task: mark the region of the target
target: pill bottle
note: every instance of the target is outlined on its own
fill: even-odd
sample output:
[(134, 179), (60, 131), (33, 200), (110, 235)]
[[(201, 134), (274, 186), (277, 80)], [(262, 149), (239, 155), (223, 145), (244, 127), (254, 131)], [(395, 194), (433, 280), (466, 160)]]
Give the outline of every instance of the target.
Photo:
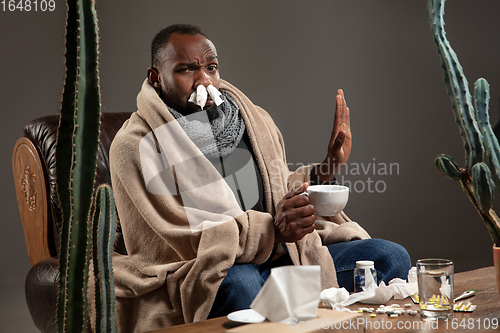
[(363, 291), (363, 287), (365, 286), (365, 269), (368, 269), (371, 273), (376, 284), (377, 284), (377, 275), (376, 271), (374, 267), (374, 263), (375, 262), (366, 260), (367, 261), (357, 261), (356, 263), (356, 267), (354, 271), (354, 292), (359, 292)]

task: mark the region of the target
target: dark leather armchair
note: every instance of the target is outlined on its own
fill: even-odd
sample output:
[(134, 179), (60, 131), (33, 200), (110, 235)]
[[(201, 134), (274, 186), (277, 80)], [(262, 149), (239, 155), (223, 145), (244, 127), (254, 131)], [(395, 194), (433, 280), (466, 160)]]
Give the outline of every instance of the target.
[[(56, 185), (55, 162), (55, 152), (56, 138), (59, 116), (54, 115), (39, 118), (32, 121), (24, 127), (24, 136), (18, 140), (15, 146), (13, 156), (13, 170), (18, 204), (30, 260), (31, 268), (27, 276), (25, 288), (28, 307), (33, 320), (37, 328), (42, 332), (56, 332), (55, 315), (59, 274), (58, 261), (61, 225), (62, 221)], [(109, 157), (109, 147), (116, 133), (121, 127), (124, 121), (130, 117), (131, 113), (103, 113), (102, 117), (95, 186), (105, 183), (110, 184)], [(126, 250), (119, 229), (115, 239), (115, 251), (126, 255)]]

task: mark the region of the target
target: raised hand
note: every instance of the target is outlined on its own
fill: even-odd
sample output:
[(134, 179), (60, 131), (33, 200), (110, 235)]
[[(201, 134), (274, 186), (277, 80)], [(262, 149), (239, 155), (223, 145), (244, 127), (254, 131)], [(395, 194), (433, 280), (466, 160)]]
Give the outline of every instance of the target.
[(327, 155), (324, 161), (317, 167), (316, 172), (319, 179), (324, 182), (332, 181), (342, 166), (347, 163), (351, 151), (352, 141), (352, 137), (350, 125), (350, 119), (349, 108), (347, 107), (343, 91), (340, 88), (336, 97), (336, 108), (332, 133), (328, 147)]

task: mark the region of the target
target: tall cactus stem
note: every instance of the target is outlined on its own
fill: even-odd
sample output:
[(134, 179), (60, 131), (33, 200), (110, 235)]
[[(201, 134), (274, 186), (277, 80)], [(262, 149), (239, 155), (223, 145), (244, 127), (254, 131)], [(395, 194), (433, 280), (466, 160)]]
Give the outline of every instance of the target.
[(492, 169), (493, 179), (498, 189), (500, 189), (500, 146), (497, 138), (494, 133), (490, 122), (489, 113), (489, 107), (490, 91), (488, 82), (484, 78), (480, 78), (475, 83), (474, 96), (477, 120), (480, 125), (479, 127), (484, 138), (485, 156)]
[(452, 48), (446, 36), (444, 25), (444, 6), (445, 0), (428, 0), (428, 6), (431, 31), (439, 54), (444, 75), (444, 80), (446, 88), (451, 100), (455, 118), (457, 124), (464, 142), (466, 165), (469, 170), (476, 163), (482, 161), (483, 153), (483, 141), (474, 116), (474, 109), (472, 104), (471, 95), (468, 86), (468, 82), (464, 74), (463, 69), (459, 62), (456, 54)]
[(96, 329), (95, 333), (115, 333), (117, 326), (115, 312), (115, 299), (112, 266), (112, 257), (116, 226), (117, 226), (117, 216), (115, 210), (115, 204), (112, 189), (107, 185), (102, 185), (97, 189), (93, 217), (93, 252), (92, 257), (94, 268), (95, 279), (96, 309), (97, 318)]
[(100, 99), (98, 69), (98, 30), (94, 2), (87, 0), (75, 1), (67, 0), (66, 42), (66, 74), (61, 109), (56, 151), (56, 177), (63, 219), (61, 234), (59, 295), (57, 309), (57, 324), (59, 332), (84, 332), (87, 324), (87, 283), (89, 271), (91, 232), (89, 216), (93, 194), (100, 124)]

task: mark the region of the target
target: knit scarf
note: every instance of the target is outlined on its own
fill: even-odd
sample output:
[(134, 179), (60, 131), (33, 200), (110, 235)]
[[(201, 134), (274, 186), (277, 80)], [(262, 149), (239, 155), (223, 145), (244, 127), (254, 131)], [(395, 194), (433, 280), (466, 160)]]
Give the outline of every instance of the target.
[(222, 98), (224, 102), (218, 106), (214, 106), (215, 116), (208, 117), (207, 112), (204, 110), (191, 115), (185, 116), (167, 105), (168, 109), (189, 137), (207, 158), (216, 158), (225, 156), (233, 152), (236, 147), (239, 143), (245, 131), (245, 124), (239, 112), (239, 109), (236, 103), (226, 92), (222, 92)]

